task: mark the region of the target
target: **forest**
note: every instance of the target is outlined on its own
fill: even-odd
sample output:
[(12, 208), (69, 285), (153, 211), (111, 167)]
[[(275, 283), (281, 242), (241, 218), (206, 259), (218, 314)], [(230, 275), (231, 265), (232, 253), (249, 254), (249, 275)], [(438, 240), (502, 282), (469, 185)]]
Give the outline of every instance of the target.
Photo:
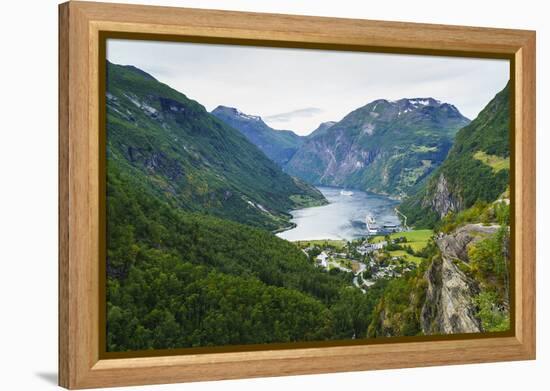
[(108, 228), (107, 291), (108, 351), (118, 351), (239, 344), (358, 338), (365, 337), (376, 301), (383, 291), (383, 283), (366, 295), (350, 287), (350, 277), (336, 270), (329, 272), (322, 271), (296, 246), (264, 230), (217, 218), (178, 210), (152, 194), (140, 183), (111, 164), (107, 182)]

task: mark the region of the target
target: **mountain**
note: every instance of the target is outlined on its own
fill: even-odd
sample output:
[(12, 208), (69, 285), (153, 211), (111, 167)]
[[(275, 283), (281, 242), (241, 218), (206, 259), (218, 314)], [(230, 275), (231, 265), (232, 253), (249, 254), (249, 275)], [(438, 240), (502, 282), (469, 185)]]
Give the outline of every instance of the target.
[(314, 131), (310, 133), (307, 137), (310, 138), (324, 134), (334, 125), (338, 122), (336, 121), (328, 121), (320, 124)]
[(205, 213), (272, 230), (276, 230), (289, 225), (289, 210), (310, 204), (321, 204), (326, 202), (320, 192), (299, 180), (288, 175), (236, 130), (209, 113), (203, 106), (159, 81), (143, 71), (131, 66), (124, 66), (107, 63), (107, 136), (108, 173), (116, 170), (140, 179), (150, 194), (168, 198), (171, 204), (187, 211)]
[(434, 173), (430, 180), (418, 189), (416, 193), (404, 201), (398, 209), (408, 217), (408, 224), (413, 224), (419, 226), (431, 226), (437, 221), (450, 212), (456, 212), (469, 208), (476, 202), (492, 202), (504, 193), (509, 184), (510, 128), (510, 97), (509, 84), (503, 90), (496, 95), (472, 122), (457, 133), (454, 144), (443, 164)]
[(468, 119), (462, 115), (455, 106), (429, 98), (416, 98), (391, 101), (380, 99), (372, 102), (350, 113), (337, 123), (329, 127), (315, 131), (297, 151), (285, 168), (287, 172), (315, 184), (342, 186), (402, 197), (433, 171), (445, 158), (451, 146), (456, 131), (469, 123)]
[(407, 218), (407, 224), (417, 227), (433, 227), (435, 236), (423, 251), (424, 260), (419, 268), (405, 278), (389, 281), (383, 297), (376, 306), (368, 332), (369, 337), (424, 334), (496, 332), (510, 330), (510, 266), (511, 262), (510, 235), (509, 166), (510, 152), (510, 91), (508, 85), (495, 96), (471, 123), (457, 132), (454, 144), (443, 163), (428, 179), (417, 186), (415, 193), (404, 200), (399, 209)]
[(341, 339), (364, 335), (372, 314), (373, 302), (359, 291), (349, 289), (353, 277), (338, 270), (328, 273), (320, 268), (297, 246), (266, 231), (288, 224), (286, 210), (308, 203), (321, 203), (325, 200), (316, 190), (282, 172), (280, 168), (236, 130), (211, 115), (200, 105), (134, 67), (109, 64), (107, 68), (107, 175), (106, 182), (107, 242), (106, 287), (107, 351), (116, 352), (161, 349)]
[(258, 116), (250, 115), (243, 113), (235, 108), (223, 106), (218, 106), (210, 113), (230, 126), (238, 130), (251, 142), (261, 150), (272, 160), (282, 167), (289, 161), (303, 142), (303, 138), (288, 130), (276, 130), (270, 127)]

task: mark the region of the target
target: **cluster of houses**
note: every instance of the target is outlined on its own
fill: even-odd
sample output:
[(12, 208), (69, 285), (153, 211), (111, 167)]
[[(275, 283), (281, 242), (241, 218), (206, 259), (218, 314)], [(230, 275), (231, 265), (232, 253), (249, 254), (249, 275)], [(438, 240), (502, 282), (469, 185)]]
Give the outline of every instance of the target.
[(353, 270), (339, 263), (334, 259), (345, 259), (348, 255), (344, 253), (332, 253), (329, 255), (326, 251), (322, 251), (316, 258), (317, 265), (326, 269), (330, 267), (337, 268), (343, 271), (348, 272), (353, 272)]
[(366, 241), (359, 246), (355, 249), (362, 255), (366, 255), (373, 252), (373, 251), (380, 250), (383, 248), (387, 245), (387, 241), (383, 241), (376, 243), (370, 243)]
[[(410, 265), (404, 265), (399, 262), (389, 262), (381, 265), (375, 261), (376, 255), (372, 257), (366, 257), (364, 263), (354, 260), (355, 266), (360, 265), (352, 270), (339, 262), (337, 260), (347, 259), (349, 254), (334, 251), (326, 248), (316, 256), (315, 261), (318, 266), (326, 269), (337, 268), (346, 272), (352, 272), (355, 274), (354, 283), (361, 290), (374, 284), (376, 280), (387, 278), (393, 278), (398, 277), (407, 271), (411, 270)], [(387, 241), (382, 241), (375, 243), (371, 243), (365, 241), (355, 247), (356, 252), (364, 256), (370, 254), (378, 250), (382, 250), (387, 244)], [(314, 248), (313, 247), (304, 249), (306, 253)], [(399, 261), (395, 256), (391, 261)]]
[[(363, 256), (382, 249), (387, 245), (387, 241), (382, 241), (375, 243), (369, 243), (366, 239), (363, 243), (356, 247), (356, 251)], [(329, 267), (329, 258), (337, 258), (344, 259), (349, 255), (345, 253), (331, 252), (329, 254), (328, 250), (323, 250), (316, 258), (316, 262), (318, 266), (325, 268)], [(313, 248), (307, 248), (303, 251), (306, 253)]]

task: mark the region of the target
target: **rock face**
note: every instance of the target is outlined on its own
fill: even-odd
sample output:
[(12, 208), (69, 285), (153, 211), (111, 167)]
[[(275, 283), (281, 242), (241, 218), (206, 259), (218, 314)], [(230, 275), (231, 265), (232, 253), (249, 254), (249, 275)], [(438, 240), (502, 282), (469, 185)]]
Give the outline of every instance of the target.
[(450, 191), (448, 182), (443, 174), (440, 174), (432, 197), (424, 200), (423, 207), (428, 206), (438, 214), (440, 218), (444, 217), (448, 212), (456, 212), (462, 209), (462, 205), (463, 203), (459, 196), (455, 195)]
[(462, 272), (459, 266), (461, 262), (468, 263), (467, 249), (469, 244), (474, 243), (497, 231), (499, 226), (484, 226), (480, 224), (470, 224), (460, 228), (448, 235), (442, 235), (436, 240), (441, 253), (441, 258), (434, 260), (426, 272), (425, 277), (428, 282), (428, 286), (424, 305), (421, 312), (421, 325), (423, 334), (473, 333), (483, 331), (480, 320), (476, 315), (477, 309), (472, 299), (479, 291), (478, 284)]
[(311, 183), (327, 185), (344, 186), (399, 196), (405, 195), (420, 181), (432, 172), (445, 158), (451, 146), (455, 133), (470, 122), (453, 105), (430, 98), (416, 98), (393, 101), (379, 99), (351, 112), (339, 122), (322, 126), (309, 136), (285, 167), (286, 171)]
[(422, 309), (421, 316), (421, 325), (423, 333), (427, 335), (434, 334), (469, 333), (481, 332), (481, 325), (475, 314), (475, 309), (470, 298), (477, 293), (477, 288), (474, 282), (466, 277), (449, 258), (444, 257), (438, 261), (434, 261), (426, 273), (426, 278), (429, 282), (425, 304)]

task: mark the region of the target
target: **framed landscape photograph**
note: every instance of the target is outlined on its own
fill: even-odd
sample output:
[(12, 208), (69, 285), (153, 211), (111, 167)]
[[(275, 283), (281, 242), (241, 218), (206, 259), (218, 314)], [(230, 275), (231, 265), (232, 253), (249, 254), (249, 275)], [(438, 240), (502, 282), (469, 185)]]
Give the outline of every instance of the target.
[(535, 358), (535, 32), (526, 31), (80, 2), (60, 4), (60, 384), (68, 389), (528, 359)]

